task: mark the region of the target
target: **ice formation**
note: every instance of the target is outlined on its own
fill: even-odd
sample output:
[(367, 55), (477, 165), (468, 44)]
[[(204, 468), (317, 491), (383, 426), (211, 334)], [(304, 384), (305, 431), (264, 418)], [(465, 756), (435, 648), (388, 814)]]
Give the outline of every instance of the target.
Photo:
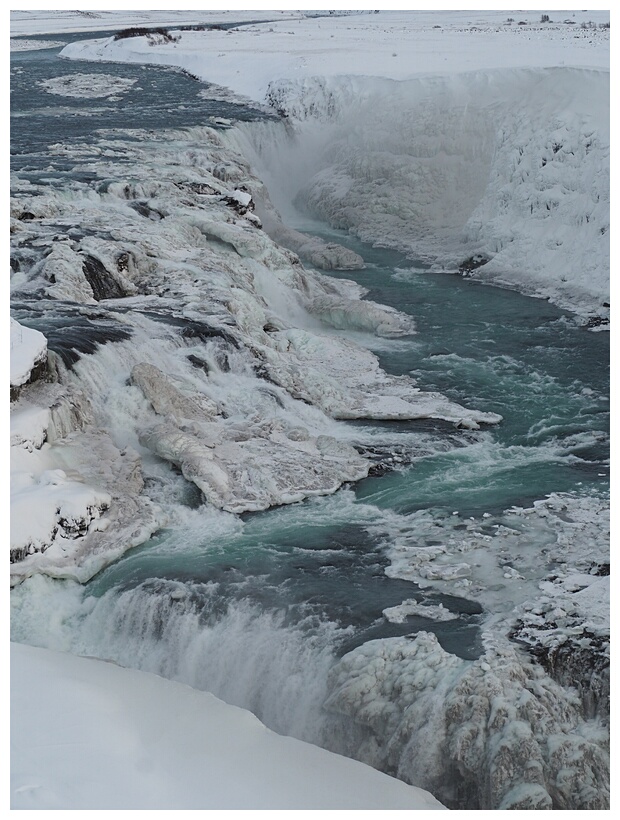
[(118, 95), (127, 92), (137, 83), (136, 79), (123, 78), (108, 74), (71, 74), (69, 75), (59, 76), (39, 82), (40, 86), (49, 93), (67, 97), (91, 99), (98, 98), (108, 98), (119, 99)]
[[(184, 33), (181, 45), (149, 48), (145, 42), (104, 40), (72, 44), (62, 52), (69, 57), (176, 65), (260, 103), (268, 102), (286, 121), (286, 126), (268, 125), (269, 137), (261, 141), (259, 129), (252, 129), (251, 140), (267, 148), (261, 168), (316, 215), (367, 240), (427, 257), (440, 270), (457, 270), (545, 298), (590, 318), (600, 328), (609, 320), (609, 84), (608, 31), (585, 16), (549, 26), (524, 13), (523, 30), (498, 12), (469, 12), (423, 13), (391, 12), (357, 21), (347, 17), (322, 28), (320, 19), (253, 27), (224, 35), (208, 32), (209, 49), (204, 48), (205, 34)], [(261, 38), (256, 49), (248, 48), (248, 38)]]
[[(273, 81), (267, 93), (273, 105), (293, 123), (294, 138), (269, 123), (253, 130), (251, 138), (260, 149), (270, 142), (277, 143), (280, 155), (276, 167), (274, 149), (267, 148), (262, 160), (273, 177), (297, 156), (313, 152), (313, 169), (310, 179), (299, 180), (298, 204), (338, 228), (351, 230), (366, 241), (399, 249), (432, 262), (436, 269), (457, 271), (544, 297), (580, 313), (607, 318), (609, 298), (609, 128), (607, 116), (608, 73), (581, 69), (558, 68), (542, 70), (522, 69), (407, 80), (343, 78)], [(254, 135), (262, 128), (271, 132), (269, 138)]]
[(608, 762), (604, 727), (584, 721), (579, 698), (569, 698), (565, 689), (551, 680), (536, 663), (525, 661), (508, 642), (493, 641), (479, 661), (469, 663), (445, 652), (432, 634), (422, 632), (411, 638), (399, 638), (368, 642), (344, 657), (331, 673), (331, 692), (325, 707), (336, 716), (347, 716), (355, 725), (340, 749), (433, 792), (449, 806), (476, 805), (497, 810), (568, 808), (601, 809), (608, 804)]

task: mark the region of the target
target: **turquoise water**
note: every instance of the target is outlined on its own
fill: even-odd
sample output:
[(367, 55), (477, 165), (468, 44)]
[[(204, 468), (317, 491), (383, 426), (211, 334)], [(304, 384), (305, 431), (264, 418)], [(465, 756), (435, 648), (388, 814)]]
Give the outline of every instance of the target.
[[(85, 596), (113, 596), (133, 590), (137, 598), (167, 595), (177, 582), (192, 588), (190, 609), (211, 624), (243, 602), (257, 611), (283, 613), (283, 625), (318, 634), (328, 623), (343, 631), (330, 632), (331, 650), (337, 655), (371, 638), (410, 634), (419, 629), (435, 631), (444, 647), (464, 657), (476, 657), (481, 607), (475, 602), (422, 590), (409, 581), (387, 578), (385, 550), (394, 521), (416, 538), (414, 512), (431, 508), (440, 514), (458, 513), (459, 519), (477, 518), (483, 528), (512, 505), (527, 506), (553, 492), (605, 492), (608, 486), (608, 334), (589, 332), (548, 303), (447, 275), (422, 272), (398, 255), (343, 238), (366, 258), (367, 269), (354, 275), (357, 281), (370, 289), (369, 298), (398, 307), (416, 316), (419, 335), (390, 343), (382, 340), (378, 354), (384, 367), (392, 373), (411, 373), (423, 389), (436, 389), (467, 405), (499, 413), (505, 418), (500, 425), (480, 431), (459, 431), (442, 422), (362, 423), (347, 426), (352, 435), (379, 435), (383, 448), (403, 453), (404, 467), (364, 480), (329, 497), (238, 518), (191, 509), (184, 523), (130, 553), (85, 586)], [(442, 624), (411, 616), (401, 625), (388, 622), (382, 611), (409, 598), (443, 604), (460, 618)]]

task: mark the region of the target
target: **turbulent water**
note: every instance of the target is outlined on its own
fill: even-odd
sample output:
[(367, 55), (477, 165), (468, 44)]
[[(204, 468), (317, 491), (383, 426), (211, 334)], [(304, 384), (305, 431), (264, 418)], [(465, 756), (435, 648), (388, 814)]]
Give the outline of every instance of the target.
[[(429, 270), (427, 265), (388, 250), (370, 247), (321, 223), (299, 220), (298, 227), (362, 256), (365, 268), (332, 276), (351, 295), (352, 278), (367, 291), (366, 298), (414, 317), (417, 333), (378, 338), (365, 328), (286, 304), (284, 289), (262, 282), (262, 294), (329, 343), (341, 337), (375, 353), (387, 374), (413, 377), (422, 390), (442, 394), (458, 406), (504, 417), (498, 426), (456, 423), (451, 408), (426, 419), (397, 420), (388, 413), (346, 415), (313, 392), (296, 396), (274, 357), (259, 389), (237, 332), (209, 307), (209, 327), (198, 314), (203, 292), (189, 282), (202, 274), (185, 258), (182, 283), (172, 277), (154, 293), (148, 260), (134, 259), (137, 288), (74, 301), (61, 259), (42, 299), (40, 272), (60, 231), (101, 262), (105, 241), (137, 243), (112, 195), (131, 202), (147, 221), (153, 256), (160, 252), (154, 222), (178, 255), (195, 234), (166, 235), (165, 194), (140, 189), (146, 168), (161, 165), (163, 179), (175, 162), (195, 173), (194, 193), (210, 150), (226, 153), (201, 126), (208, 116), (252, 120), (266, 115), (213, 100), (190, 78), (161, 69), (59, 62), (54, 50), (13, 56), (13, 189), (21, 204), (35, 211), (22, 224), (42, 216), (40, 227), (14, 243), (14, 316), (47, 335), (61, 381), (89, 396), (96, 422), (118, 448), (134, 448), (142, 458), (145, 494), (167, 519), (152, 537), (83, 584), (34, 574), (11, 592), (13, 639), (108, 659), (178, 679), (253, 711), (271, 728), (360, 759), (427, 789), (453, 808), (606, 808), (607, 786), (605, 670), (596, 667), (601, 686), (566, 669), (544, 629), (555, 619), (557, 634), (577, 635), (584, 651), (601, 639), (577, 627), (580, 607), (566, 608), (571, 579), (580, 573), (605, 580), (608, 473), (608, 340), (549, 303)], [(144, 361), (195, 384), (208, 373), (207, 399), (259, 425), (268, 410), (291, 435), (302, 420), (313, 442), (321, 431), (347, 450), (328, 449), (327, 461), (368, 458), (373, 468), (323, 474), (305, 501), (269, 509), (247, 502), (241, 515), (231, 502), (205, 505), (205, 483), (192, 482), (180, 456), (173, 470), (142, 429), (153, 423)], [(97, 75), (119, 97), (80, 98), (82, 76)], [(57, 224), (49, 201), (72, 203), (81, 215), (71, 226), (59, 204)], [(244, 264), (249, 255), (234, 236), (232, 241)], [(259, 476), (262, 450), (250, 451)], [(234, 169), (232, 163), (218, 172), (223, 181)], [(218, 227), (217, 247), (228, 241)], [(217, 264), (235, 266), (222, 254)]]

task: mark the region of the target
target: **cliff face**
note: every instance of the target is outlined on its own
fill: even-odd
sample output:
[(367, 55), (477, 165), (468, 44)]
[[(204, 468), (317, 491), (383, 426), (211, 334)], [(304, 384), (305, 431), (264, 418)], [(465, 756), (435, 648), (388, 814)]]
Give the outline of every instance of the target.
[[(267, 98), (288, 119), (287, 137), (271, 124), (262, 124), (251, 138), (276, 184), (280, 175), (287, 174), (288, 195), (294, 194), (298, 205), (340, 229), (350, 230), (369, 242), (397, 248), (432, 261), (437, 269), (453, 270), (547, 298), (578, 313), (607, 319), (609, 303), (609, 73), (565, 68), (481, 71), (468, 74), (397, 81), (377, 78), (335, 77), (271, 82)], [(291, 173), (298, 187), (296, 194), (291, 190)], [(270, 132), (270, 139), (260, 136), (261, 129)], [(475, 257), (479, 264), (466, 264)]]

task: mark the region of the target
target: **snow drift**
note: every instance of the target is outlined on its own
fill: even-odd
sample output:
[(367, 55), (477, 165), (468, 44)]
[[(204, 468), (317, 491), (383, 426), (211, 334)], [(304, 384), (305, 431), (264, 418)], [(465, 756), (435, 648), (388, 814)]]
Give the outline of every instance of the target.
[(111, 663), (15, 644), (11, 646), (12, 726), (11, 809), (20, 809), (324, 809), (444, 809), (429, 793), (395, 780), (364, 765), (291, 738), (276, 736), (247, 711), (223, 703), (210, 694), (134, 670), (124, 670)]

